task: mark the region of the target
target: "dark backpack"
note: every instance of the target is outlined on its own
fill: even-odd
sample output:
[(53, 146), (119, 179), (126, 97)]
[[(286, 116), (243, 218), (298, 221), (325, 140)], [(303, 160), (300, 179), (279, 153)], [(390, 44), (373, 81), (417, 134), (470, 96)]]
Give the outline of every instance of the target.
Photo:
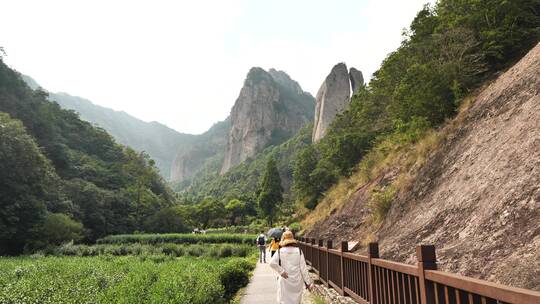
[(259, 236), (257, 239), (257, 244), (260, 245), (265, 245), (265, 240), (264, 236)]

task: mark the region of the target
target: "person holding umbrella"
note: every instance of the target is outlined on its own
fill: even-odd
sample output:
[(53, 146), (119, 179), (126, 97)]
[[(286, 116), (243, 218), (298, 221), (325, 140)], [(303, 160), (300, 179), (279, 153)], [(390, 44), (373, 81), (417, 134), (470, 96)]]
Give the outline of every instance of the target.
[(272, 228), (268, 231), (267, 236), (270, 238), (279, 239), (277, 240), (281, 239), (282, 235), (284, 231), (280, 228)]
[(291, 231), (287, 231), (282, 234), (282, 239), (280, 243), (281, 248), (277, 252), (271, 259), (270, 263), (270, 267), (280, 275), (278, 279), (278, 284), (277, 299), (279, 304), (300, 304), (301, 302), (303, 289), (305, 285), (309, 290), (313, 290), (313, 283), (308, 273), (304, 255), (300, 248), (299, 248), (292, 232)]

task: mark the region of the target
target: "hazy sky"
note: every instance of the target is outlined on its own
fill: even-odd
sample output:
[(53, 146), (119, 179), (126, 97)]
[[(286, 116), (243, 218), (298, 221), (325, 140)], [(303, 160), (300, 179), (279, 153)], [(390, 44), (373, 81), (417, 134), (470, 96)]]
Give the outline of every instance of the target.
[(97, 104), (123, 111), (147, 121), (158, 121), (181, 132), (194, 133), (204, 132), (214, 123), (227, 117), (250, 67), (255, 66), (284, 70), (306, 90), (314, 95), (334, 64), (344, 62), (361, 70), (366, 79), (374, 72), (387, 54), (399, 45), (403, 28), (408, 26), (417, 12), (427, 0), (318, 0), (187, 1), (115, 1), (0, 0), (0, 46), (4, 47), (7, 54), (5, 61), (13, 68), (36, 79), (44, 88), (56, 92), (60, 91), (86, 98)]

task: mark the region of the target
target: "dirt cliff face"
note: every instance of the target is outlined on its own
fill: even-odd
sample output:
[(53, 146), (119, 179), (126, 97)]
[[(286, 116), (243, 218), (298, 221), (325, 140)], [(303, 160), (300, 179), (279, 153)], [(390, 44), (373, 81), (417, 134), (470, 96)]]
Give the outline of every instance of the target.
[(272, 69), (270, 73), (260, 68), (252, 68), (249, 72), (237, 100), (231, 111), (231, 126), (223, 166), (221, 172), (225, 173), (232, 167), (239, 164), (248, 158), (254, 156), (268, 146), (281, 143), (292, 136), (303, 126), (313, 120), (314, 100), (312, 96), (302, 91), (299, 85), (283, 72)]
[[(410, 263), (415, 262), (415, 246), (422, 244), (436, 244), (440, 269), (465, 275), (525, 288), (540, 290), (540, 43), (518, 63), (481, 92), (467, 112), (464, 119), (439, 145), (437, 149), (420, 168), (416, 169), (415, 177), (409, 190), (398, 195), (379, 229), (375, 231), (383, 258)], [(309, 233), (313, 237), (358, 240), (366, 234), (366, 220), (370, 211), (368, 189), (375, 185), (383, 187), (396, 176), (390, 168), (369, 184), (360, 187), (347, 203)]]

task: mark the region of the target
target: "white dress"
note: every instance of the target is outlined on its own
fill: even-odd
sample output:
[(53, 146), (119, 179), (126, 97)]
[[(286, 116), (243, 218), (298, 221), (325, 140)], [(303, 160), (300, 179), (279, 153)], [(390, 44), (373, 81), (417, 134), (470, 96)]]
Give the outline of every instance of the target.
[[(275, 253), (270, 262), (270, 267), (280, 275), (278, 281), (278, 290), (277, 299), (279, 304), (301, 304), (302, 295), (305, 284), (310, 285), (312, 282), (309, 276), (304, 256), (304, 253), (300, 254), (300, 249), (297, 247), (285, 247), (280, 249)], [(288, 273), (288, 278), (284, 279), (281, 275), (284, 271)], [(279, 259), (281, 256), (281, 267), (279, 264)]]

